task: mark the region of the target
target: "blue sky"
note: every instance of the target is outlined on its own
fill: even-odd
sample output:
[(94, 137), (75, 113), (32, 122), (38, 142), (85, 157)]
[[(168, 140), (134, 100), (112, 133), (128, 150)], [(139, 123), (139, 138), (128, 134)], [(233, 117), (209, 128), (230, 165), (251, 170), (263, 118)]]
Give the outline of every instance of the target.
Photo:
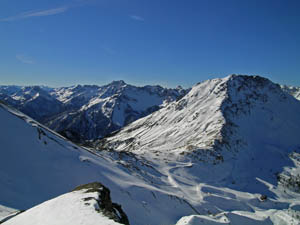
[(39, 0), (2, 0), (0, 4), (0, 83), (24, 85), (41, 84), (52, 86), (67, 86), (75, 84), (104, 84), (114, 80), (122, 79), (129, 83), (138, 85), (151, 84), (159, 84), (170, 87), (181, 85), (188, 87), (200, 81), (232, 74), (258, 74), (280, 83), (300, 86), (300, 0), (134, 0), (53, 0), (49, 1)]

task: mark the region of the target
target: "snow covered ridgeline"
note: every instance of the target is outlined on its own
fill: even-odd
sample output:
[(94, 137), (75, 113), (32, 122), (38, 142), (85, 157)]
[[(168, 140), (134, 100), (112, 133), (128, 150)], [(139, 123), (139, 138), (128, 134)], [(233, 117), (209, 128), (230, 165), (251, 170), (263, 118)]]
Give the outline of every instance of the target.
[(111, 202), (110, 193), (109, 189), (99, 183), (95, 182), (84, 185), (82, 185), (76, 188), (71, 192), (47, 201), (24, 212), (14, 217), (3, 224), (8, 225), (49, 225), (65, 225), (70, 224), (75, 225), (79, 225), (83, 224), (88, 225), (115, 225), (122, 224), (129, 225), (128, 218), (119, 205)]
[(127, 84), (123, 81), (115, 81), (107, 85), (102, 86), (92, 85), (79, 85), (70, 87), (56, 88), (48, 88), (41, 86), (31, 86), (27, 87), (11, 86), (0, 86), (0, 99), (11, 105), (45, 125), (62, 134), (73, 141), (82, 143), (88, 140), (99, 138), (105, 136), (110, 133), (139, 118), (147, 115), (158, 109), (165, 102), (173, 101), (180, 96), (184, 95), (186, 91), (180, 87), (173, 89), (169, 89), (158, 86), (150, 86), (138, 87)]

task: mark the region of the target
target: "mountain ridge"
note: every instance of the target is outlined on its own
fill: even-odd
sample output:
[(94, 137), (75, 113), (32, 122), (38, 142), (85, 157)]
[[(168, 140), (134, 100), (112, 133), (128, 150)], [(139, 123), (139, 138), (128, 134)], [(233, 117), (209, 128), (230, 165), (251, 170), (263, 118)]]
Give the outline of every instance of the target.
[(68, 87), (54, 88), (35, 86), (21, 87), (23, 86), (0, 86), (0, 100), (4, 101), (52, 129), (53, 129), (75, 142), (80, 143), (84, 143), (91, 139), (101, 138), (131, 122), (139, 118), (149, 114), (159, 109), (164, 102), (172, 101), (184, 94), (186, 91), (180, 87), (173, 89), (164, 88), (158, 85), (154, 86), (149, 85), (142, 87), (138, 87), (127, 84), (123, 81), (114, 81), (104, 86), (90, 85), (79, 85)]
[[(157, 140), (162, 134), (166, 134), (163, 139), (169, 138), (173, 149), (181, 147), (178, 142), (182, 143), (180, 136), (190, 138), (195, 135), (192, 145), (189, 145), (192, 141), (187, 140), (182, 146), (191, 149), (193, 144), (201, 148), (202, 145), (211, 148), (216, 147), (221, 145), (226, 146), (226, 136), (231, 136), (235, 125), (231, 120), (232, 116), (237, 115), (248, 114), (252, 106), (259, 103), (263, 104), (267, 102), (268, 98), (268, 91), (278, 96), (280, 102), (286, 99), (293, 102), (292, 98), (283, 92), (279, 85), (273, 83), (267, 79), (257, 76), (252, 76), (232, 75), (222, 79), (216, 79), (205, 81), (194, 86), (188, 94), (178, 101), (171, 103), (155, 113), (134, 122), (121, 130), (118, 134), (123, 133), (125, 138), (124, 141), (131, 142), (131, 146), (135, 143), (132, 138), (138, 138), (144, 134), (139, 134), (138, 130), (135, 134), (133, 131), (144, 125), (149, 127), (149, 130), (157, 128), (157, 120), (166, 127), (162, 129), (162, 133), (157, 131), (152, 133), (154, 135), (152, 139)], [(193, 126), (193, 131), (188, 134), (181, 135), (182, 127)], [(115, 144), (123, 146), (122, 137), (117, 136), (118, 141), (114, 144), (114, 148), (118, 147)], [(180, 133), (174, 138), (176, 141), (172, 140), (171, 133)], [(201, 114), (205, 116), (197, 122), (197, 119)], [(186, 108), (190, 113), (186, 112), (185, 114), (180, 113)], [(172, 119), (165, 123), (168, 120), (167, 115), (172, 115)], [(236, 139), (235, 142), (242, 144), (242, 140)], [(163, 144), (157, 144), (158, 148), (163, 148)], [(169, 133), (167, 127), (171, 127), (172, 130)], [(293, 104), (296, 105), (298, 104), (295, 99)], [(149, 148), (154, 149), (153, 146), (149, 145)], [(228, 131), (227, 126), (232, 126)], [(104, 138), (100, 143), (106, 141)], [(156, 117), (160, 112), (161, 116)], [(130, 133), (134, 134), (130, 138)], [(191, 130), (192, 128), (186, 128)]]

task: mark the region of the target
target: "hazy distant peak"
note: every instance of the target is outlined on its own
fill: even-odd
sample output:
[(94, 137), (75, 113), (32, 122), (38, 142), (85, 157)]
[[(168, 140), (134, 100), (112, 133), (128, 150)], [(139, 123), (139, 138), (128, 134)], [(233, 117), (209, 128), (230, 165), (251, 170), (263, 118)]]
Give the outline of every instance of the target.
[(111, 81), (113, 82), (109, 83), (109, 85), (120, 86), (126, 85), (126, 82), (123, 80), (117, 80), (115, 81)]

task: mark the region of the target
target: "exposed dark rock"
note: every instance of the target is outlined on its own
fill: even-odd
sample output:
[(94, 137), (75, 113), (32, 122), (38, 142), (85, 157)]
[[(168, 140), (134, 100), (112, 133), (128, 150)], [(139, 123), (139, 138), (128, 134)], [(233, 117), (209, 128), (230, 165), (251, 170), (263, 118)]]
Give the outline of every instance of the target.
[[(106, 216), (114, 221), (122, 224), (129, 225), (129, 221), (127, 216), (123, 210), (122, 209), (121, 205), (112, 202), (111, 199), (110, 194), (110, 190), (99, 182), (94, 182), (87, 184), (81, 185), (75, 188), (73, 191), (86, 190), (85, 192), (87, 193), (92, 192), (98, 192), (99, 194), (99, 199), (95, 199), (97, 202), (99, 206), (100, 211)], [(89, 198), (84, 198), (86, 199), (82, 199), (85, 201), (92, 200)]]

